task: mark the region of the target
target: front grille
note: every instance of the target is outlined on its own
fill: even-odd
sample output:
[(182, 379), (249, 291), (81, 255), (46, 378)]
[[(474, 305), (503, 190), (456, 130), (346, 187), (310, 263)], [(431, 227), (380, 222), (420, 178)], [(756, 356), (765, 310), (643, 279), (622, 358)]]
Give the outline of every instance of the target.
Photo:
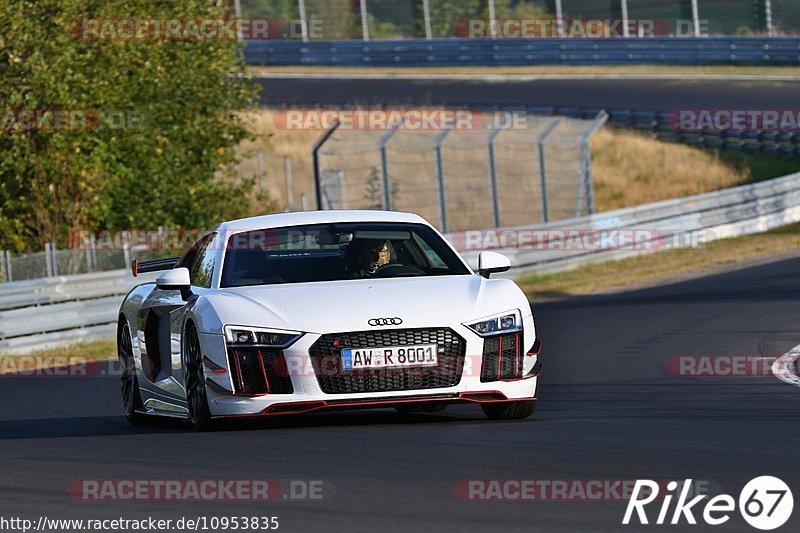
[(521, 346), (521, 333), (515, 333), (485, 338), (484, 345), (481, 376), (481, 382), (488, 382), (522, 377), (523, 365), (523, 360)]
[(284, 356), (282, 350), (253, 348), (238, 348), (229, 350), (230, 366), (234, 383), (234, 392), (241, 394), (290, 394), (294, 392)]
[[(322, 335), (311, 347), (309, 353), (318, 382), (323, 392), (331, 394), (382, 392), (451, 387), (457, 385), (461, 378), (466, 348), (466, 341), (449, 328), (433, 329), (412, 329), (352, 332)], [(343, 370), (341, 366), (341, 350), (347, 348), (358, 348), (419, 345), (420, 344), (437, 344), (438, 350), (437, 367), (427, 367)]]

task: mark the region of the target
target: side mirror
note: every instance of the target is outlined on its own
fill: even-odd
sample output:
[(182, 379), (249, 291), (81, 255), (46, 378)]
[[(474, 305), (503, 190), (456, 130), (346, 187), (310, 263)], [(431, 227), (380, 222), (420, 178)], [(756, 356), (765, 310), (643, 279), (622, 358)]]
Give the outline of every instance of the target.
[(496, 252), (484, 251), (479, 254), (478, 261), (478, 271), (480, 275), (488, 279), (492, 273), (498, 273), (508, 271), (511, 267), (510, 259), (504, 255)]
[(181, 291), (182, 298), (186, 301), (191, 293), (190, 285), (191, 287), (190, 274), (188, 268), (181, 267), (179, 268), (174, 268), (165, 272), (158, 277), (156, 281), (156, 284), (159, 289), (166, 290), (177, 290)]

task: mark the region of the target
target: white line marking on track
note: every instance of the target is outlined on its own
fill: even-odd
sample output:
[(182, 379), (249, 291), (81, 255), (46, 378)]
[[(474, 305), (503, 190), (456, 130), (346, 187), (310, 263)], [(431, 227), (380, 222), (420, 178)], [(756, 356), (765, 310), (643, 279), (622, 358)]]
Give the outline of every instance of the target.
[(299, 79), (352, 80), (356, 79), (373, 80), (419, 80), (423, 81), (438, 80), (463, 81), (481, 81), (499, 83), (510, 82), (552, 80), (657, 80), (715, 80), (738, 81), (779, 81), (800, 82), (800, 77), (794, 76), (770, 75), (719, 75), (697, 74), (652, 75), (600, 74), (576, 75), (535, 75), (451, 74), (401, 74), (365, 73), (361, 74), (329, 72), (325, 73), (253, 73), (246, 76), (255, 79)]
[(800, 377), (797, 373), (797, 362), (800, 357), (800, 344), (790, 351), (777, 359), (772, 366), (772, 371), (775, 376), (782, 381), (800, 387)]

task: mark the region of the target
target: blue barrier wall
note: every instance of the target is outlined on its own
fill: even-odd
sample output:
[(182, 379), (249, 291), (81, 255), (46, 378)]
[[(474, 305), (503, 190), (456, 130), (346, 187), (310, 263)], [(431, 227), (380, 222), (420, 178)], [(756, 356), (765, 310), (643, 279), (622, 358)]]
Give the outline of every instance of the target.
[(285, 66), (308, 65), (371, 66), (436, 66), (543, 65), (562, 64), (577, 65), (618, 64), (735, 64), (739, 65), (800, 64), (800, 38), (715, 37), (710, 38), (598, 39), (440, 39), (432, 40), (414, 39), (398, 41), (312, 41), (305, 43), (297, 41), (249, 41), (245, 49), (245, 59), (249, 64)]

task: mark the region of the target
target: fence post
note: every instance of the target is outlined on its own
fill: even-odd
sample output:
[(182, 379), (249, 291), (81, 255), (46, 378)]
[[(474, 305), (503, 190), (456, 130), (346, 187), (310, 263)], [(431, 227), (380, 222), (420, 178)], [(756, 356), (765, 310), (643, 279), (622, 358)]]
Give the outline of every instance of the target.
[(772, 11), (771, 0), (765, 0), (765, 9), (766, 29), (768, 37), (773, 37), (773, 30)]
[(694, 30), (694, 37), (701, 37), (700, 30), (699, 14), (698, 1), (696, 0), (692, 0), (691, 5), (692, 3), (692, 11)]
[(89, 235), (84, 237), (83, 247), (84, 247), (86, 257), (87, 269), (88, 272), (93, 272), (96, 268), (96, 241), (93, 233)]
[(430, 13), (430, 9), (429, 0), (423, 0), (423, 11), (426, 40), (432, 40), (432, 29)]
[(293, 203), (292, 178), (292, 174), (291, 161), (288, 155), (284, 155), (284, 172), (286, 188), (286, 194), (287, 200), (286, 207), (286, 211), (290, 210)]
[(562, 4), (562, 0), (555, 0), (556, 6), (556, 19), (557, 35), (560, 39), (565, 37), (564, 26), (563, 13)]
[(301, 210), (303, 211), (307, 211), (307, 197), (305, 193), (300, 194), (300, 198)]
[(47, 277), (53, 277), (58, 275), (57, 263), (56, 262), (55, 243), (49, 242), (45, 244), (45, 253), (46, 269)]
[[(237, 21), (241, 21), (242, 17), (241, 0), (234, 0), (234, 11)], [(241, 23), (237, 23), (237, 40), (241, 42), (243, 39)]]
[(308, 42), (309, 36), (307, 18), (304, 0), (298, 0), (298, 7), (300, 19), (302, 42)]
[(623, 37), (627, 38), (630, 37), (629, 26), (628, 21), (629, 23), (629, 18), (628, 5), (627, 0), (621, 0), (621, 9), (622, 19), (623, 33)]
[(439, 210), (441, 229), (443, 233), (447, 233), (447, 212), (445, 188), (443, 169), (443, 161), (441, 151), (442, 144), (445, 138), (450, 133), (451, 129), (450, 127), (437, 135), (434, 146), (435, 166), (435, 174), (437, 183), (439, 206)]
[(369, 26), (367, 5), (366, 4), (366, 0), (360, 0), (361, 19), (362, 23), (362, 29), (363, 41), (370, 41), (369, 32)]
[(333, 123), (328, 130), (323, 133), (313, 146), (312, 151), (312, 159), (316, 200), (318, 210), (322, 209), (321, 173), (319, 161), (319, 151), (338, 128), (340, 124), (338, 119), (333, 122)]
[(496, 228), (501, 227), (500, 218), (498, 187), (496, 170), (494, 144), (495, 138), (502, 130), (501, 128), (496, 128), (490, 131), (488, 139), (488, 159), (490, 183), (492, 196), (493, 214), (493, 223)]
[(259, 192), (264, 192), (264, 179), (266, 174), (265, 161), (265, 153), (263, 149), (259, 149), (257, 152), (258, 178)]
[(498, 22), (496, 19), (495, 0), (488, 0), (489, 18), (490, 37), (493, 39), (497, 39)]
[(380, 151), (383, 195), (382, 196), (382, 209), (388, 211), (392, 209), (391, 193), (390, 188), (390, 183), (388, 171), (388, 163), (386, 151), (386, 146), (391, 138), (398, 130), (402, 122), (399, 122), (392, 126), (389, 132), (383, 135), (380, 140)]
[[(130, 238), (130, 234), (128, 231), (124, 231), (122, 235), (122, 242), (123, 260), (126, 267), (131, 265), (132, 261), (131, 256)], [(159, 227), (158, 232), (157, 238), (157, 242), (156, 246), (160, 249), (164, 248), (163, 242), (163, 238), (161, 232), (163, 227)]]
[(13, 277), (11, 261), (11, 254), (9, 250), (2, 250), (2, 262), (4, 277), (4, 281), (8, 282), (12, 281)]
[(576, 209), (576, 217), (580, 216), (582, 195), (585, 194), (586, 198), (587, 215), (595, 214), (595, 204), (594, 191), (591, 170), (591, 155), (589, 143), (590, 139), (609, 119), (607, 112), (603, 110), (595, 117), (595, 122), (584, 134), (581, 141), (581, 161), (582, 183), (579, 183), (578, 192), (578, 199)]
[(94, 234), (91, 234), (90, 237), (91, 251), (92, 267), (93, 269), (97, 269), (97, 259), (96, 250), (97, 252), (96, 243), (96, 239)]
[(540, 182), (542, 198), (543, 222), (545, 223), (549, 222), (548, 192), (547, 187), (545, 158), (544, 147), (544, 143), (546, 139), (559, 123), (563, 119), (560, 117), (556, 117), (551, 119), (537, 140), (540, 170)]

